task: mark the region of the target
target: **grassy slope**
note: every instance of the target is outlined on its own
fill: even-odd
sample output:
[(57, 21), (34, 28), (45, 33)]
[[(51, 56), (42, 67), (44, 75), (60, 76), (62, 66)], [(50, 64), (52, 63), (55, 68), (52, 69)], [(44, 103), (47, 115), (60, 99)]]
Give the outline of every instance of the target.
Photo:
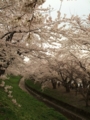
[[(43, 92), (43, 93), (48, 95), (52, 97), (57, 99), (58, 100), (62, 101), (66, 103), (68, 103), (82, 109), (88, 112), (90, 112), (90, 107), (86, 108), (88, 107), (84, 107), (86, 106), (81, 103), (85, 103), (84, 104), (86, 103), (84, 101), (80, 101), (78, 97), (78, 96), (73, 95), (71, 96), (62, 92), (63, 91), (59, 91), (56, 89), (57, 90), (51, 89), (45, 89)], [(33, 81), (29, 80), (27, 80), (26, 83), (27, 85), (35, 89), (40, 92), (42, 92), (41, 87), (39, 83), (34, 84)]]
[(48, 108), (44, 103), (40, 102), (34, 98), (35, 97), (29, 95), (20, 89), (18, 86), (19, 81), (20, 77), (11, 76), (9, 80), (6, 80), (6, 84), (13, 86), (13, 93), (12, 93), (14, 97), (15, 98), (16, 98), (18, 103), (21, 104), (22, 108), (21, 106), (20, 108), (14, 105), (11, 101), (11, 99), (7, 98), (7, 93), (4, 92), (3, 88), (0, 88), (0, 120), (66, 120), (66, 118), (62, 116), (62, 115), (55, 111), (51, 108)]

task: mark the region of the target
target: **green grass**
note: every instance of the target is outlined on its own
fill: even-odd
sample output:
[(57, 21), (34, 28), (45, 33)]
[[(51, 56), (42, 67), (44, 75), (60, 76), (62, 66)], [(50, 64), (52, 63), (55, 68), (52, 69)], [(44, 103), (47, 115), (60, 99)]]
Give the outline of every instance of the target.
[(21, 106), (22, 107), (18, 107), (12, 103), (10, 98), (7, 97), (7, 93), (5, 93), (3, 88), (0, 88), (0, 120), (67, 120), (63, 115), (57, 112), (52, 108), (47, 107), (44, 103), (40, 102), (32, 96), (27, 94), (27, 93), (21, 90), (18, 85), (20, 78), (19, 76), (11, 76), (9, 80), (6, 80), (5, 84), (13, 86), (13, 93), (12, 93), (14, 97)]
[(73, 106), (77, 106), (76, 107), (84, 110), (88, 112), (90, 112), (90, 107), (86, 108), (85, 106), (85, 102), (84, 101), (80, 101), (79, 97), (77, 96), (79, 95), (75, 96), (75, 93), (72, 93), (70, 94), (62, 92), (62, 90), (60, 91), (59, 89), (59, 91), (56, 89), (52, 89), (48, 88), (43, 91), (42, 91), (41, 86), (39, 83), (33, 84), (35, 83), (31, 80), (26, 80), (25, 83), (32, 88), (33, 88), (38, 91), (40, 92), (43, 92), (45, 94), (52, 97), (53, 98), (54, 98), (61, 101), (69, 104)]
[(67, 98), (63, 96), (61, 96), (59, 91), (56, 90), (58, 89), (52, 89), (48, 88), (42, 91), (40, 83), (38, 83), (38, 82), (34, 84), (34, 81), (32, 80), (26, 80), (25, 83), (32, 88), (33, 88), (38, 91), (50, 96), (53, 98), (56, 98), (58, 100), (62, 100), (63, 102), (67, 102)]

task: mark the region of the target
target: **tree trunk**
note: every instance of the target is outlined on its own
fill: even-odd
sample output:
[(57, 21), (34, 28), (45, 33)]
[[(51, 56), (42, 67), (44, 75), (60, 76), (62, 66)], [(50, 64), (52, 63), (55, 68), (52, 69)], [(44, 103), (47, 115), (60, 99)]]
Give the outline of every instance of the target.
[(66, 91), (68, 94), (70, 92), (70, 88), (69, 85), (65, 85)]
[(88, 104), (89, 98), (89, 91), (86, 96), (86, 107), (89, 107), (89, 102)]
[(86, 107), (89, 107), (88, 100), (87, 98), (86, 101)]
[(53, 89), (56, 89), (57, 82), (55, 80), (51, 80)]
[(4, 74), (5, 72), (5, 70), (2, 70), (0, 67), (0, 76)]

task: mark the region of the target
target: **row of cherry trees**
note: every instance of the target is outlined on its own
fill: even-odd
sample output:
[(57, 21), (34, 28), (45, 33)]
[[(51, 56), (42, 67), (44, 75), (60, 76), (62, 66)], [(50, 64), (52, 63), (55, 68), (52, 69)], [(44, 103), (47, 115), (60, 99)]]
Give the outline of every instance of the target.
[[(78, 83), (82, 84), (82, 86), (80, 90), (80, 92), (83, 96), (86, 102), (87, 107), (89, 98), (90, 90), (89, 83), (90, 85), (90, 15), (87, 16), (87, 18), (82, 19), (78, 16), (76, 16), (72, 15), (71, 18), (67, 18), (65, 14), (62, 18), (62, 16), (59, 10), (57, 13), (57, 17), (54, 21), (52, 18), (49, 14), (50, 8), (41, 8), (41, 5), (46, 1), (42, 0), (5, 0), (1, 0), (0, 3), (0, 58), (0, 76), (1, 78), (5, 77), (5, 75), (9, 74), (20, 75), (24, 77), (25, 79), (28, 78), (32, 77), (35, 81), (40, 81), (43, 87), (47, 86), (46, 81), (51, 81), (54, 89), (56, 86), (56, 81), (60, 81), (64, 87), (65, 87), (67, 92), (69, 92), (71, 87), (73, 87), (77, 88)], [(24, 59), (26, 57), (30, 58), (28, 62), (25, 62)], [(72, 83), (74, 83), (74, 86), (73, 85)]]

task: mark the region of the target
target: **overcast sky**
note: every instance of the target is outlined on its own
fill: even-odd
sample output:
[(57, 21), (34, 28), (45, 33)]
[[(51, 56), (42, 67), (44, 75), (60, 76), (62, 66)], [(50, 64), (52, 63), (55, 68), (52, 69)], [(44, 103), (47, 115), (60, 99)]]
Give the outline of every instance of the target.
[[(63, 0), (61, 10), (62, 16), (63, 14), (67, 14), (67, 16), (73, 15), (72, 14), (81, 16), (86, 15), (88, 15), (90, 12), (90, 0)], [(53, 16), (54, 18), (56, 16), (56, 12), (58, 9), (59, 11), (60, 5), (60, 0), (46, 0), (46, 1), (43, 6), (46, 7), (49, 5), (51, 5), (51, 7), (53, 7), (56, 11), (55, 11), (51, 13)]]

